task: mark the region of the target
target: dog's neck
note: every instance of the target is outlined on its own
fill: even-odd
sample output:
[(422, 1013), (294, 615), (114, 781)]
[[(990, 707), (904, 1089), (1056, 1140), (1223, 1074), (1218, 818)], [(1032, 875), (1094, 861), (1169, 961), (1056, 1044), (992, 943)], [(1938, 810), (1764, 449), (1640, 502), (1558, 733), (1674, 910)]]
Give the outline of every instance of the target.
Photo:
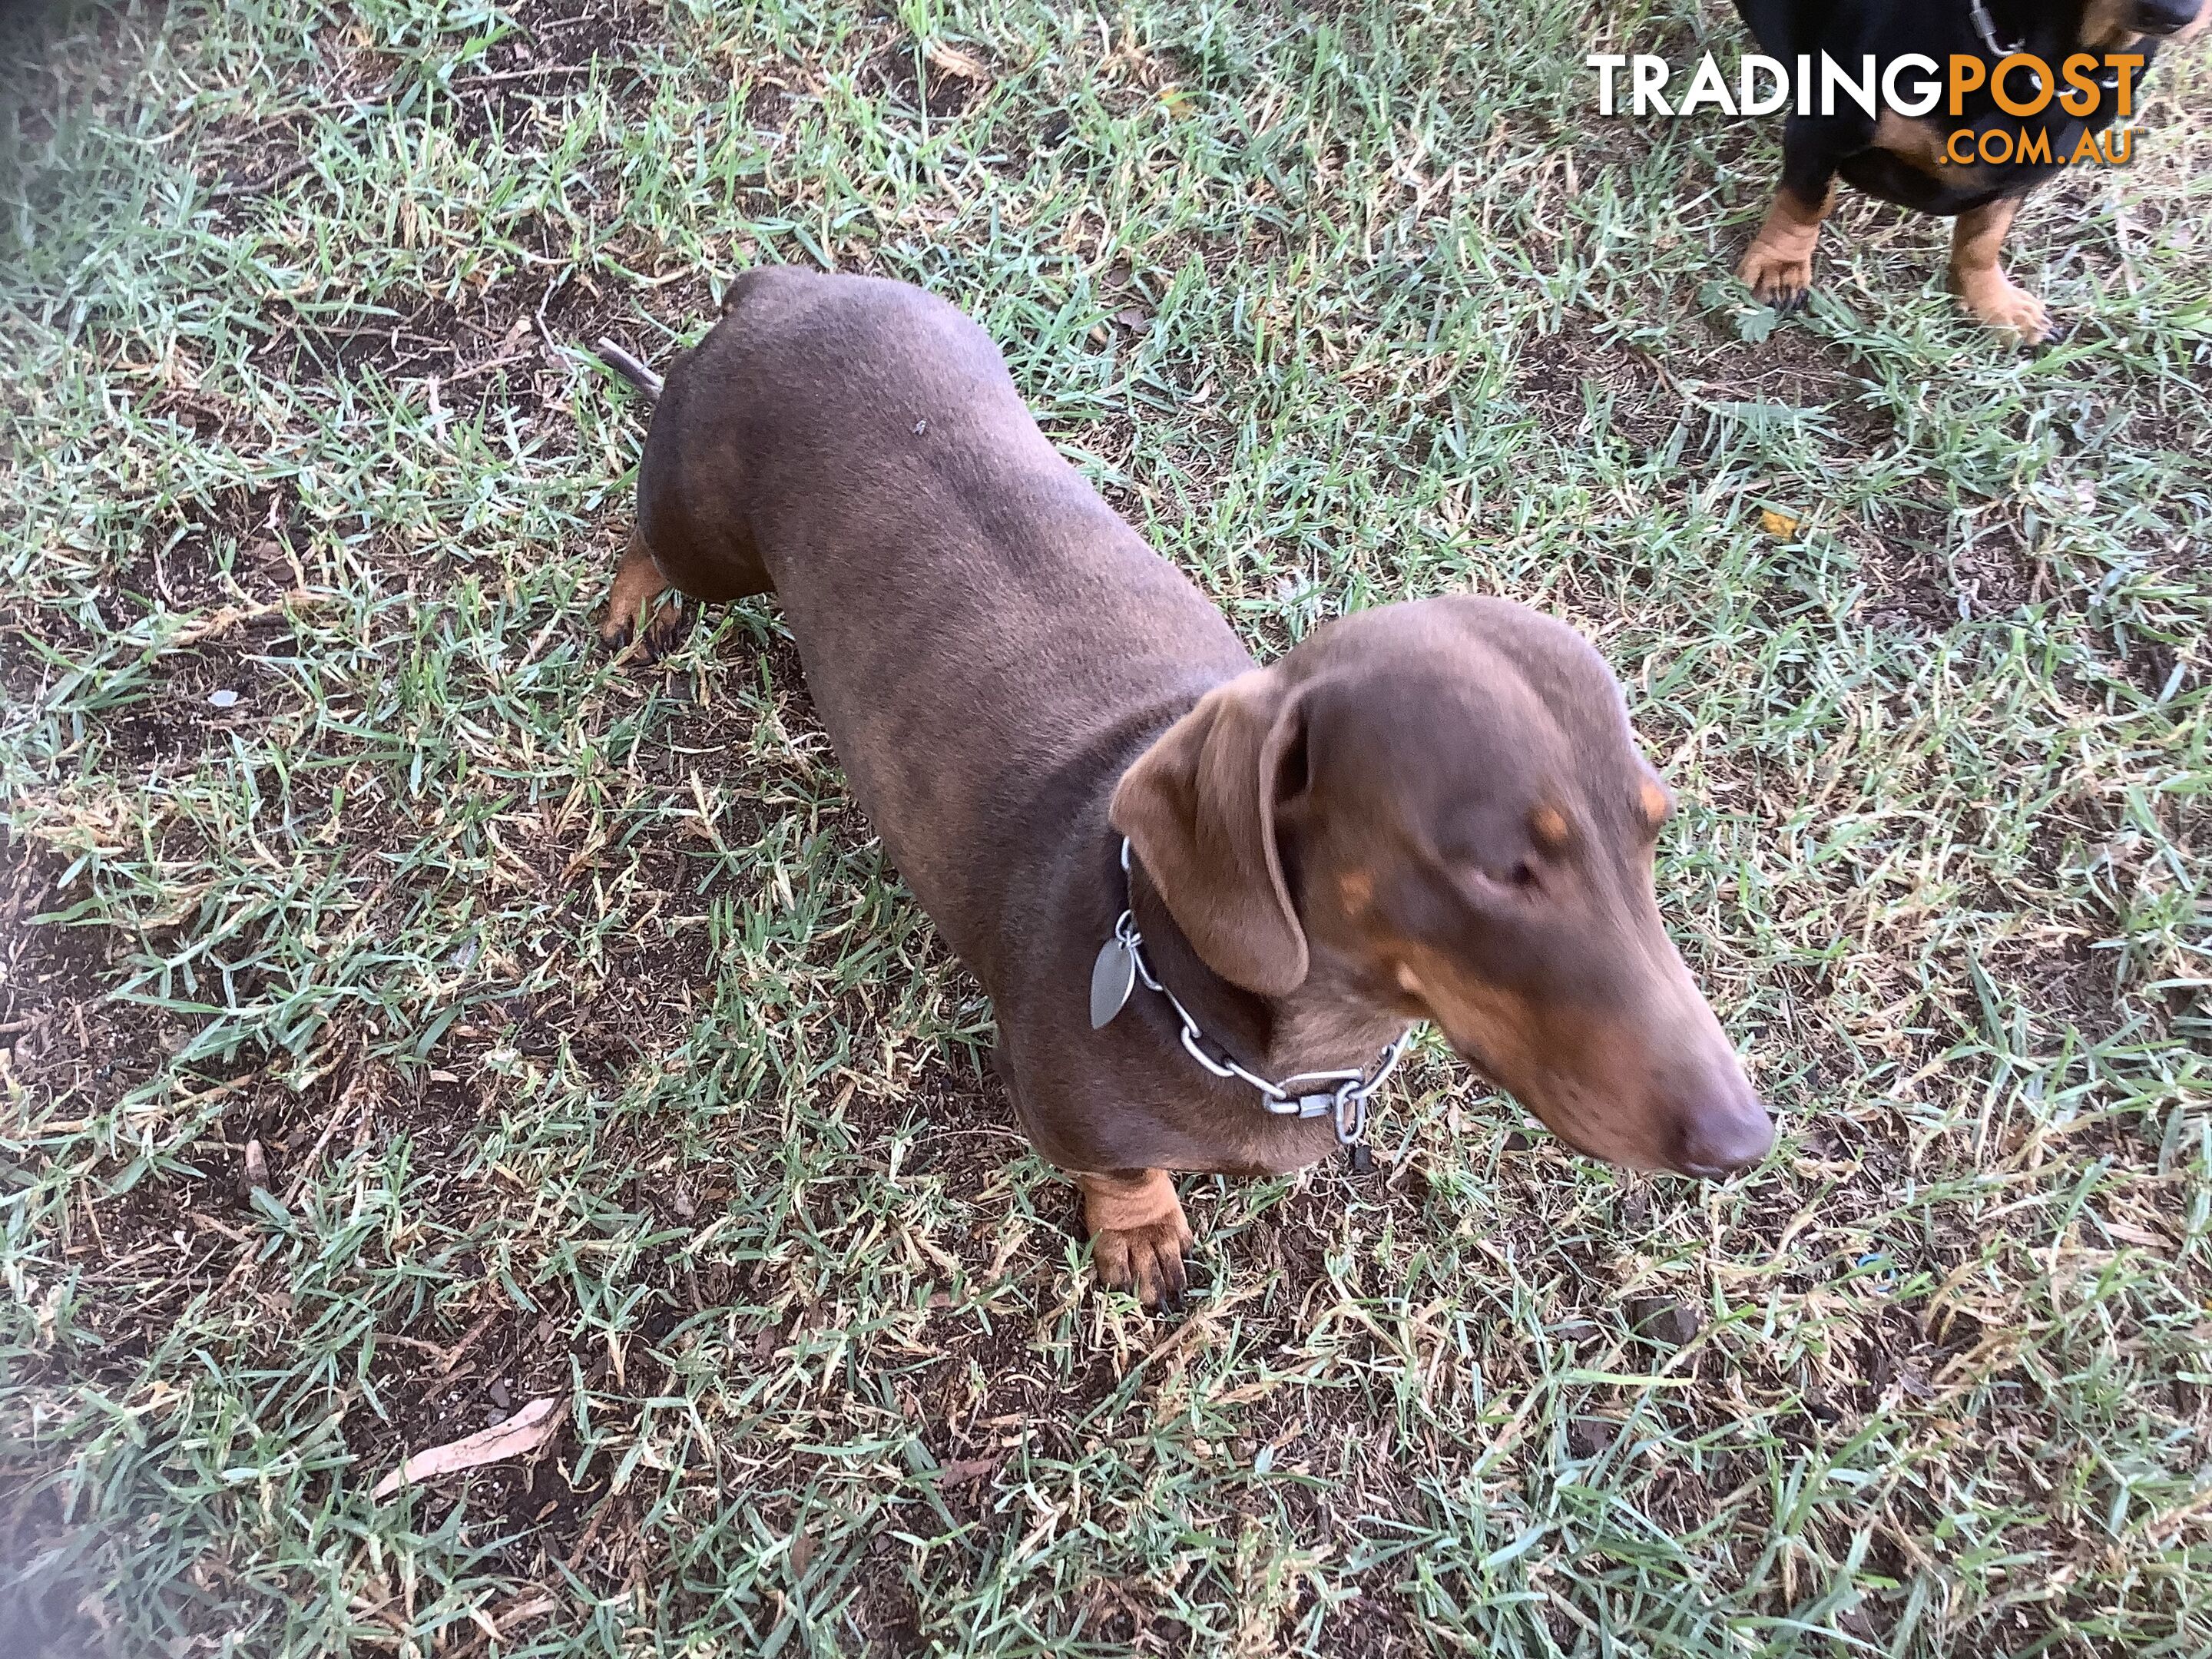
[(1261, 995), (1235, 985), (1208, 967), (1174, 920), (1164, 899), (1138, 864), (1131, 871), (1129, 902), (1152, 970), (1184, 1005), (1211, 1042), (1247, 1069), (1273, 1080), (1320, 1071), (1365, 1068), (1405, 1029), (1405, 1017), (1377, 1006), (1317, 959), (1304, 984), (1283, 998)]

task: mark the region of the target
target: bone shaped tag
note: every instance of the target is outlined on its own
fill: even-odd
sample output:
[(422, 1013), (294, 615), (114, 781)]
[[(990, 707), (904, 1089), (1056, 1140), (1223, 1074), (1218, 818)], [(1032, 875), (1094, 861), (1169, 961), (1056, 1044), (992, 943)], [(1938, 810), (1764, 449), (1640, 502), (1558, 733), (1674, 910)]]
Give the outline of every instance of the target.
[(1103, 945), (1096, 959), (1091, 979), (1090, 1009), (1091, 1029), (1102, 1029), (1119, 1014), (1132, 994), (1136, 976), (1134, 956), (1126, 943), (1117, 936), (1110, 939)]

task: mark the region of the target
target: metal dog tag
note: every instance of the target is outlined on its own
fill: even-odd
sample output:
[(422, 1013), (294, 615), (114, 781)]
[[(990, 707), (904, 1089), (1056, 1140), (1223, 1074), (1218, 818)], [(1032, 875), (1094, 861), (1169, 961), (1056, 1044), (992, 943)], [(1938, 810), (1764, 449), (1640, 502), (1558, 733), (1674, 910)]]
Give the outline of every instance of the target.
[(1101, 1029), (1118, 1015), (1132, 994), (1136, 976), (1134, 957), (1127, 944), (1118, 935), (1107, 940), (1096, 958), (1091, 981), (1090, 995), (1091, 1023), (1093, 1030)]

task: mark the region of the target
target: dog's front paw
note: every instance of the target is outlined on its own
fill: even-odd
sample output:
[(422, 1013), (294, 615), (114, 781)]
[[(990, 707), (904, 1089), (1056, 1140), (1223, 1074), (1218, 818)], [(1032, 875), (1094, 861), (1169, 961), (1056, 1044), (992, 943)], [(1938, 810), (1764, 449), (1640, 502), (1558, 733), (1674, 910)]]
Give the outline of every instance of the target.
[(1078, 1177), (1084, 1192), (1085, 1224), (1091, 1241), (1093, 1261), (1100, 1283), (1107, 1288), (1132, 1291), (1148, 1308), (1180, 1303), (1188, 1284), (1182, 1256), (1194, 1241), (1171, 1182), (1164, 1170), (1151, 1170), (1114, 1176), (1084, 1176)]
[(2015, 334), (2025, 345), (2039, 345), (2057, 338), (2062, 332), (2039, 297), (2014, 283), (2001, 272), (1978, 273), (1974, 279), (1958, 282), (1960, 296), (1967, 310), (1987, 327)]
[(1188, 1284), (1183, 1257), (1194, 1238), (1178, 1209), (1170, 1218), (1139, 1227), (1104, 1231), (1092, 1234), (1093, 1261), (1102, 1285), (1108, 1288), (1131, 1291), (1147, 1308), (1179, 1305)]
[(1755, 240), (1739, 267), (1738, 276), (1750, 289), (1755, 299), (1787, 315), (1802, 308), (1807, 301), (1813, 278), (1811, 254), (1778, 248), (1761, 239)]

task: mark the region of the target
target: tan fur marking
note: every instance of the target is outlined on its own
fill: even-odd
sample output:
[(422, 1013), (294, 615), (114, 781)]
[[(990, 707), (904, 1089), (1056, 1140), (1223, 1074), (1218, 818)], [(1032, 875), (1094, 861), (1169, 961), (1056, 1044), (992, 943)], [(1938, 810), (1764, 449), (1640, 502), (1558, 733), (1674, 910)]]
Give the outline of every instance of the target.
[(2136, 38), (2136, 32), (2128, 25), (2132, 9), (2131, 0), (2090, 0), (2083, 12), (2079, 36), (2080, 44), (2093, 50), (2108, 50)]
[(1147, 1307), (1180, 1297), (1187, 1282), (1182, 1256), (1194, 1240), (1167, 1172), (1152, 1170), (1109, 1174), (1079, 1173), (1074, 1176), (1084, 1195), (1085, 1222), (1092, 1244), (1094, 1266), (1103, 1285), (1133, 1290)]
[(1673, 810), (1673, 801), (1667, 791), (1656, 782), (1646, 780), (1638, 791), (1638, 804), (1647, 822), (1655, 830), (1667, 820)]
[(1544, 804), (1533, 809), (1528, 817), (1530, 833), (1539, 846), (1547, 850), (1556, 850), (1565, 846), (1569, 837), (1570, 826), (1565, 816), (1554, 807)]
[(1956, 183), (1971, 185), (1976, 167), (1952, 166), (1944, 152), (1948, 131), (1934, 121), (1920, 118), (1906, 118), (1885, 106), (1879, 116), (1873, 137), (1873, 146), (1888, 152), (1918, 171)]
[[(618, 647), (637, 639), (641, 655), (651, 661), (675, 644), (682, 613), (673, 600), (663, 599), (653, 604), (669, 584), (641, 537), (633, 533), (614, 577), (607, 607), (599, 629), (600, 639), (611, 647)], [(653, 606), (648, 618), (647, 606)]]
[(1762, 223), (1739, 266), (1739, 276), (1761, 302), (1791, 307), (1802, 301), (1812, 282), (1812, 263), (1820, 226), (1833, 204), (1833, 187), (1818, 205), (1807, 205), (1786, 188), (1778, 190)]
[[(2084, 48), (2100, 52), (2140, 49), (2144, 41), (2154, 38), (2144, 35), (2132, 22), (2134, 9), (2130, 0), (2090, 0), (2084, 10), (2078, 41)], [(2189, 41), (2203, 32), (2212, 19), (2212, 8), (2201, 9), (2195, 19), (2171, 34), (2156, 38), (2161, 46)]]
[(1342, 874), (1337, 880), (1340, 896), (1347, 909), (1356, 914), (1364, 911), (1371, 905), (1375, 884), (1373, 876), (1369, 872), (1355, 870)]
[(1436, 952), (1417, 947), (1412, 951), (1425, 1005), (1453, 1044), (1569, 1144), (1590, 1154), (1636, 1168), (1654, 1169), (1667, 1164), (1668, 1127), (1641, 1097), (1644, 1077), (1638, 1048), (1613, 1022), (1595, 1011), (1552, 1006), (1514, 989), (1475, 979)]
[(2001, 248), (2019, 208), (2017, 200), (2005, 199), (1957, 216), (1949, 267), (1950, 283), (1970, 313), (1989, 327), (2016, 332), (2026, 343), (2034, 344), (2051, 332), (2047, 312), (2039, 299), (2011, 282), (2000, 263)]

